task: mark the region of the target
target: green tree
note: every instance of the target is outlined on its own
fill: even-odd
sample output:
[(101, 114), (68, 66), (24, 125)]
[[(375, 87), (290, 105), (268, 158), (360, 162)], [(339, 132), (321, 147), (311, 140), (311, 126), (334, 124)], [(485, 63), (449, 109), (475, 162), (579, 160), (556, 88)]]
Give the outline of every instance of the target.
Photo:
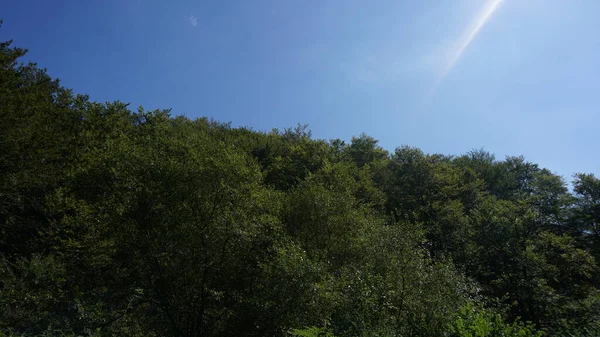
[(590, 249), (597, 259), (600, 258), (600, 180), (592, 174), (580, 174), (575, 174), (575, 179), (573, 182), (573, 188), (577, 198), (573, 214), (571, 231), (575, 235)]
[(378, 145), (378, 141), (371, 137), (363, 133), (357, 137), (352, 137), (351, 144), (345, 148), (350, 158), (358, 167), (362, 167), (367, 164), (372, 163), (375, 161), (379, 161), (388, 157), (388, 153), (379, 146)]

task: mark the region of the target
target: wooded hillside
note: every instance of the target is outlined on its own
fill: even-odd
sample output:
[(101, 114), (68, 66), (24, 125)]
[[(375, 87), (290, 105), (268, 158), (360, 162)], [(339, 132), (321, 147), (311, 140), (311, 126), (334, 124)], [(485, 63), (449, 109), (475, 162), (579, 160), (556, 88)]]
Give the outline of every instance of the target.
[(424, 153), (416, 147), (400, 146), (392, 154), (379, 147), (377, 140), (363, 133), (350, 141), (313, 139), (306, 126), (264, 133), (203, 118), (193, 120), (161, 110), (132, 109), (122, 102), (97, 103), (62, 86), (34, 64), (19, 63), (25, 52), (7, 42), (0, 45), (0, 336), (407, 336), (600, 336), (599, 260), (600, 256), (600, 180), (591, 174), (574, 174), (571, 192), (562, 177), (519, 156), (500, 159), (480, 149), (458, 157)]

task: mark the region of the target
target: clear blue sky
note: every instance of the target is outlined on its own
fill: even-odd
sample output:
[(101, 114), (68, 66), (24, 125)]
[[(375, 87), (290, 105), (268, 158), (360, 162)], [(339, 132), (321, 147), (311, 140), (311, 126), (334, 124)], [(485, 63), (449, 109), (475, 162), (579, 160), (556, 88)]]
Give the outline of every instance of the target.
[(417, 146), (429, 153), (460, 154), (481, 146), (501, 159), (506, 155), (521, 155), (570, 179), (572, 172), (600, 173), (600, 19), (600, 0), (504, 0), (489, 13), (494, 0), (375, 0), (241, 0), (237, 1), (79, 0), (58, 1), (4, 0), (0, 14), (5, 23), (0, 30), (0, 40), (14, 39), (16, 45), (30, 49), (29, 57), (66, 85), (99, 101), (120, 100), (149, 109), (172, 108), (175, 115), (207, 116), (260, 130), (289, 127), (308, 122), (316, 138), (349, 138), (362, 132), (374, 136), (389, 151), (402, 144)]

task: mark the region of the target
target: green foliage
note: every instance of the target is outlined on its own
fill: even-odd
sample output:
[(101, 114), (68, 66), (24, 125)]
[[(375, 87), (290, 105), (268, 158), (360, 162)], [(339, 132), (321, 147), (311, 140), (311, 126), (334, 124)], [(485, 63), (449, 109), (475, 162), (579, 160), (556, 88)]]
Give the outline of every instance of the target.
[(0, 336), (542, 336), (591, 336), (600, 334), (600, 247), (600, 182), (592, 174), (577, 174), (570, 194), (562, 178), (518, 156), (500, 160), (480, 149), (458, 157), (426, 154), (416, 148), (403, 146), (390, 155), (373, 138), (363, 133), (349, 142), (314, 140), (306, 125), (264, 133), (203, 118), (172, 117), (169, 110), (132, 110), (122, 102), (96, 103), (65, 88), (32, 63), (18, 63), (26, 51), (0, 43), (0, 329)]
[(333, 334), (325, 329), (316, 327), (306, 327), (308, 328), (300, 329), (292, 329), (290, 333), (290, 336), (299, 337), (335, 337)]
[(600, 179), (596, 178), (593, 174), (576, 174), (573, 183), (577, 206), (574, 210), (574, 214), (571, 223), (572, 225), (571, 230), (592, 253), (597, 259), (600, 258)]
[(464, 307), (460, 309), (457, 320), (450, 326), (450, 336), (463, 337), (539, 337), (544, 335), (543, 333), (535, 330), (533, 325), (529, 324), (523, 323), (518, 320), (513, 323), (508, 323), (498, 314), (469, 303)]
[(381, 161), (388, 158), (388, 153), (379, 146), (377, 145), (378, 141), (364, 133), (357, 137), (353, 137), (350, 145), (345, 149), (351, 159), (359, 168), (377, 161)]

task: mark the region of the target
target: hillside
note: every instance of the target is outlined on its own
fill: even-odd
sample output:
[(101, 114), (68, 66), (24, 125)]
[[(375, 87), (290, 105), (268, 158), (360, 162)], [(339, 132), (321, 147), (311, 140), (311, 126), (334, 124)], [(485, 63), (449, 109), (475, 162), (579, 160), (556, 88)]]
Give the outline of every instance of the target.
[(427, 154), (414, 147), (400, 146), (392, 154), (382, 149), (374, 138), (363, 133), (350, 141), (313, 139), (306, 126), (264, 133), (202, 118), (194, 120), (162, 110), (133, 110), (122, 102), (97, 103), (62, 86), (34, 64), (19, 63), (25, 51), (5, 43), (0, 44), (0, 336), (317, 336), (542, 336), (600, 336), (600, 245), (600, 180), (591, 174), (575, 174), (571, 192), (563, 178), (519, 156), (498, 159), (481, 149), (458, 156)]

